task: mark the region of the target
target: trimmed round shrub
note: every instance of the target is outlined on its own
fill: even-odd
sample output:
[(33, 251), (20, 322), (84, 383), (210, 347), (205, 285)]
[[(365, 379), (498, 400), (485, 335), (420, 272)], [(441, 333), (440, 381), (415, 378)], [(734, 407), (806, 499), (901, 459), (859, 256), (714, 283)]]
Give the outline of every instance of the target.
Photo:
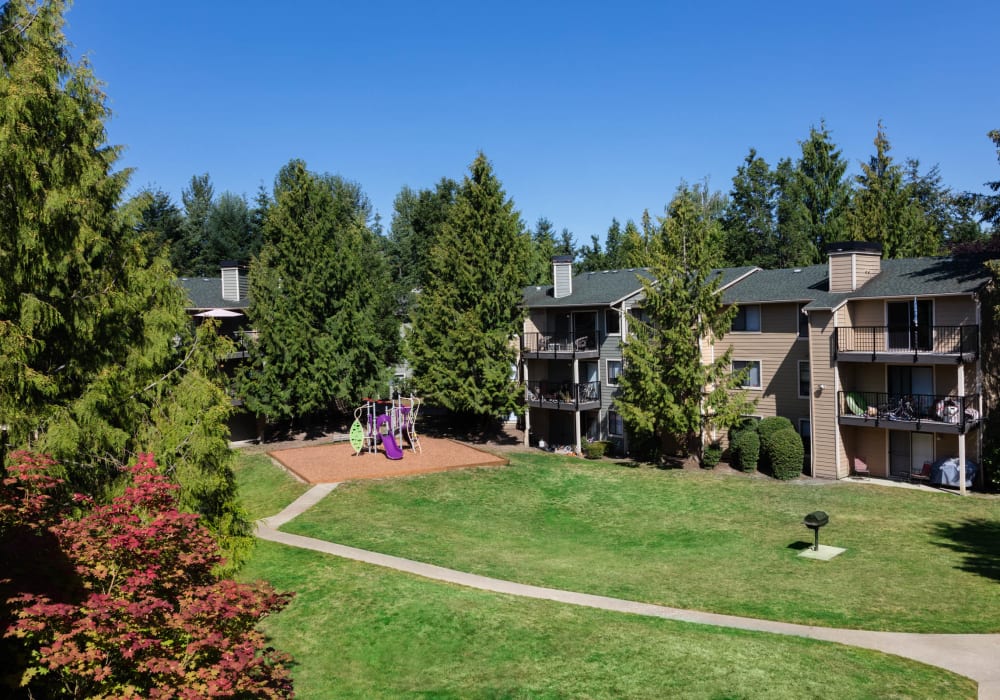
[(804, 460), (804, 447), (800, 436), (794, 429), (790, 428), (773, 433), (768, 440), (768, 454), (774, 477), (780, 480), (788, 480), (798, 477), (802, 472)]
[(586, 442), (581, 445), (584, 455), (588, 459), (597, 459), (601, 458), (606, 454), (608, 446), (608, 442), (604, 441), (593, 441), (591, 442)]
[(714, 442), (703, 448), (701, 463), (702, 468), (711, 469), (717, 465), (721, 459), (722, 453), (721, 445), (717, 442)]
[(772, 416), (763, 419), (757, 422), (755, 427), (760, 438), (760, 466), (766, 469), (772, 468), (771, 456), (772, 450), (770, 443), (773, 435), (778, 432), (787, 429), (795, 430), (790, 420), (781, 416)]
[(752, 472), (756, 470), (760, 455), (761, 444), (759, 434), (754, 429), (745, 429), (734, 434), (730, 444), (733, 462), (733, 466), (746, 472)]

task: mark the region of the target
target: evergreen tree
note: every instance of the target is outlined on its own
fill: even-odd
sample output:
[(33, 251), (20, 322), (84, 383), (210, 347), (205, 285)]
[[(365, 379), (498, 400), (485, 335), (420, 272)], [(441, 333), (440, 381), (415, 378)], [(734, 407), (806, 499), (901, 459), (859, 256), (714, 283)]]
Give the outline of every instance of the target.
[(508, 414), (517, 408), (520, 392), (510, 373), (517, 356), (514, 341), (521, 329), (522, 312), (520, 304), (530, 252), (530, 240), (512, 200), (507, 198), (486, 156), (480, 153), (471, 165), (430, 256), (427, 281), (418, 300), (409, 347), (417, 387), (429, 402), (458, 412), (489, 419)]
[(911, 257), (936, 254), (941, 246), (941, 240), (932, 220), (926, 215), (915, 195), (915, 190), (905, 183), (902, 169), (889, 154), (891, 148), (883, 126), (880, 121), (875, 140), (876, 151), (867, 164), (861, 164), (862, 171), (857, 178), (858, 189), (855, 193), (848, 218), (851, 239), (881, 243), (886, 258)]
[(551, 284), (552, 278), (552, 265), (551, 260), (553, 256), (565, 253), (558, 253), (554, 226), (550, 220), (541, 216), (537, 221), (535, 229), (531, 237), (531, 251), (527, 273), (527, 283), (537, 285)]
[(758, 156), (756, 150), (751, 148), (743, 163), (737, 170), (730, 193), (730, 202), (724, 217), (726, 263), (733, 266), (754, 265), (766, 268), (777, 267), (780, 256), (777, 233), (778, 188), (775, 174), (764, 159)]
[(795, 240), (806, 237), (817, 252), (816, 263), (825, 260), (825, 246), (831, 243), (844, 240), (847, 236), (847, 215), (851, 194), (850, 185), (845, 176), (847, 162), (832, 142), (826, 124), (822, 121), (819, 129), (811, 128), (809, 138), (801, 143), (802, 155), (796, 165), (790, 194), (803, 208), (788, 220), (786, 225), (803, 228), (784, 234)]
[(591, 244), (588, 246), (583, 246), (579, 249), (580, 261), (579, 268), (581, 272), (598, 271), (610, 269), (607, 263), (606, 255), (602, 252), (600, 240), (597, 235), (591, 235)]
[(0, 410), (12, 444), (50, 453), (66, 465), (71, 487), (101, 497), (137, 453), (154, 450), (162, 456), (164, 470), (180, 482), (184, 508), (202, 513), (237, 562), (250, 543), (248, 525), (237, 504), (224, 425), (231, 406), (212, 373), (222, 350), (215, 335), (194, 335), (184, 309), (184, 298), (163, 252), (150, 245), (136, 206), (119, 207), (129, 172), (112, 170), (120, 149), (106, 144), (104, 122), (109, 114), (104, 97), (86, 61), (71, 62), (62, 29), (65, 3), (57, 0), (39, 3), (11, 0), (0, 9)]
[(774, 264), (774, 268), (783, 268), (810, 265), (821, 260), (821, 255), (811, 237), (808, 211), (804, 204), (795, 167), (789, 158), (780, 160), (775, 170), (775, 181), (779, 193), (776, 207), (777, 229)]
[(556, 249), (555, 254), (560, 256), (576, 254), (575, 240), (572, 233), (567, 228), (563, 228), (560, 234), (560, 237), (556, 245)]
[(156, 255), (161, 249), (169, 251), (170, 247), (181, 237), (184, 221), (180, 210), (173, 202), (169, 194), (162, 190), (146, 189), (133, 198), (131, 205), (139, 208), (136, 230), (146, 237), (147, 248), (151, 255)]
[(417, 192), (405, 186), (394, 200), (394, 212), (386, 247), (393, 280), (396, 286), (401, 316), (406, 319), (410, 317), (414, 291), (419, 289), (426, 283), (428, 263), (434, 240), (447, 217), (455, 198), (457, 183), (448, 178), (442, 178), (433, 189), (427, 189)]
[(705, 430), (726, 429), (752, 410), (753, 404), (739, 387), (744, 377), (731, 373), (731, 354), (729, 350), (710, 363), (702, 363), (702, 344), (723, 336), (729, 330), (736, 308), (723, 308), (718, 277), (713, 270), (720, 260), (722, 233), (718, 222), (706, 215), (699, 194), (683, 185), (668, 207), (667, 216), (659, 222), (662, 244), (651, 266), (654, 281), (642, 279), (644, 298), (642, 304), (645, 320), (634, 318), (630, 321), (631, 334), (624, 346), (625, 371), (620, 379), (620, 392), (614, 403), (633, 435), (654, 437), (664, 456), (676, 448), (700, 454)]
[[(994, 237), (1000, 236), (1000, 180), (985, 183), (988, 188), (993, 194), (991, 195), (982, 195), (980, 199), (981, 201), (983, 221), (992, 225), (992, 230)], [(998, 159), (1000, 161), (1000, 130), (993, 130), (988, 133), (988, 137), (993, 143), (997, 149)]]
[(619, 249), (620, 260), (622, 268), (628, 269), (649, 267), (654, 259), (657, 234), (647, 209), (642, 216), (642, 230), (632, 220), (628, 220), (622, 233), (622, 243)]
[(398, 324), (388, 266), (382, 253), (380, 240), (370, 227), (371, 207), (358, 186), (335, 176), (312, 174), (303, 161), (293, 160), (279, 171), (275, 184), (272, 205), (266, 214), (262, 251), (251, 268), (249, 317), (259, 336), (239, 383), (249, 409), (272, 419), (304, 417), (331, 408), (336, 400), (353, 401), (365, 396), (386, 392), (388, 368), (394, 358), (398, 342)]
[(219, 267), (220, 262), (230, 260), (245, 262), (249, 261), (255, 249), (259, 247), (253, 238), (254, 232), (251, 211), (245, 197), (224, 191), (211, 205), (204, 226), (204, 235), (198, 265), (203, 274), (213, 274)]
[(185, 216), (183, 235), (171, 252), (171, 260), (178, 274), (185, 276), (200, 276), (213, 273), (215, 271), (203, 267), (205, 261), (203, 251), (206, 235), (207, 223), (214, 199), (214, 188), (211, 183), (209, 175), (205, 174), (192, 176), (189, 185), (182, 192), (182, 200)]
[(623, 261), (622, 251), (623, 241), (623, 234), (621, 226), (617, 219), (613, 219), (606, 234), (605, 243), (605, 269), (620, 269), (626, 266)]

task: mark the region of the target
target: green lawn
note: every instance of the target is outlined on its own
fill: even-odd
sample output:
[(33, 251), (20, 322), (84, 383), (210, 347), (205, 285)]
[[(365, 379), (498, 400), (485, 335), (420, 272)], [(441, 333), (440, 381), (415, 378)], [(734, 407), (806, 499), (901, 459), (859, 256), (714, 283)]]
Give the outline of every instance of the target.
[[(467, 470), (393, 480), (358, 482), (341, 486), (316, 507), (285, 526), (288, 531), (504, 579), (687, 608), (816, 625), (919, 632), (997, 632), (1000, 626), (1000, 501), (845, 483), (786, 483), (706, 472), (667, 471), (543, 455), (513, 454), (508, 468)], [(800, 522), (806, 513), (819, 509), (830, 513), (830, 525), (822, 530), (821, 541), (849, 550), (831, 562), (807, 561), (796, 556), (812, 535)]]
[(270, 580), (278, 589), (298, 591), (288, 609), (263, 623), (274, 645), (295, 656), (296, 697), (304, 699), (421, 697), (426, 698), (790, 698), (976, 698), (975, 683), (953, 674), (892, 656), (798, 638), (744, 632), (608, 612), (489, 593), (439, 583), (322, 554), (261, 541), (242, 578)]
[(267, 455), (240, 453), (234, 469), (241, 498), (251, 520), (256, 520), (276, 514), (310, 488), (307, 484), (298, 481), (276, 466)]

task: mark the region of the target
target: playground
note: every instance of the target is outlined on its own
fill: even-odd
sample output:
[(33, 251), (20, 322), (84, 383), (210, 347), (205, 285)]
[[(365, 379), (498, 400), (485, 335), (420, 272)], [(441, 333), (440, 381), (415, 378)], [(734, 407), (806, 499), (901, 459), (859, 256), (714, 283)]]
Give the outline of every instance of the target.
[(291, 472), (308, 483), (331, 483), (362, 479), (378, 479), (444, 471), (454, 469), (479, 466), (503, 466), (509, 463), (507, 459), (451, 440), (420, 436), (421, 450), (416, 453), (407, 448), (403, 459), (387, 459), (380, 445), (373, 453), (366, 450), (357, 455), (350, 443), (345, 441), (314, 446), (272, 451), (267, 453)]

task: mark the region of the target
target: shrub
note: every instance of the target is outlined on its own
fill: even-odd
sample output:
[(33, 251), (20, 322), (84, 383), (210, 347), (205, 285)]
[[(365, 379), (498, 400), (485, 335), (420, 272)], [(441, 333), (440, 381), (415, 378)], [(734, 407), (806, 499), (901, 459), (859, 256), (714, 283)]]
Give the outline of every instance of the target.
[(798, 477), (802, 471), (804, 459), (804, 448), (800, 435), (793, 429), (789, 428), (775, 432), (769, 437), (767, 445), (771, 465), (774, 477), (781, 480), (786, 480)]
[(605, 455), (608, 447), (608, 442), (604, 441), (583, 442), (582, 449), (585, 457), (589, 459), (599, 459)]
[(760, 438), (755, 429), (745, 429), (734, 434), (730, 444), (734, 466), (746, 472), (751, 472), (756, 470), (760, 455)]
[(704, 448), (701, 460), (701, 467), (708, 469), (712, 469), (718, 464), (721, 459), (722, 453), (721, 445), (717, 442), (713, 442)]
[(760, 465), (765, 468), (774, 468), (770, 458), (773, 451), (770, 444), (773, 435), (781, 430), (790, 429), (794, 430), (794, 427), (790, 420), (781, 416), (771, 416), (758, 421), (755, 426), (760, 439)]
[[(222, 560), (211, 534), (198, 523), (198, 516), (177, 511), (176, 486), (159, 473), (151, 456), (145, 454), (131, 470), (131, 484), (109, 504), (97, 506), (79, 519), (63, 516), (47, 528), (57, 539), (61, 555), (72, 567), (79, 595), (59, 600), (28, 591), (8, 601), (17, 611), (17, 621), (5, 634), (20, 640), (28, 655), (20, 681), (34, 697), (196, 697), (287, 698), (292, 692), (287, 656), (266, 647), (264, 636), (255, 629), (260, 619), (286, 606), (289, 595), (275, 593), (266, 582), (252, 586), (218, 578), (212, 573)], [(39, 484), (37, 467), (42, 463), (20, 458), (30, 469), (15, 468), (3, 484), (7, 495), (34, 495)], [(7, 507), (4, 518), (19, 510)], [(26, 486), (23, 477), (33, 477)]]

